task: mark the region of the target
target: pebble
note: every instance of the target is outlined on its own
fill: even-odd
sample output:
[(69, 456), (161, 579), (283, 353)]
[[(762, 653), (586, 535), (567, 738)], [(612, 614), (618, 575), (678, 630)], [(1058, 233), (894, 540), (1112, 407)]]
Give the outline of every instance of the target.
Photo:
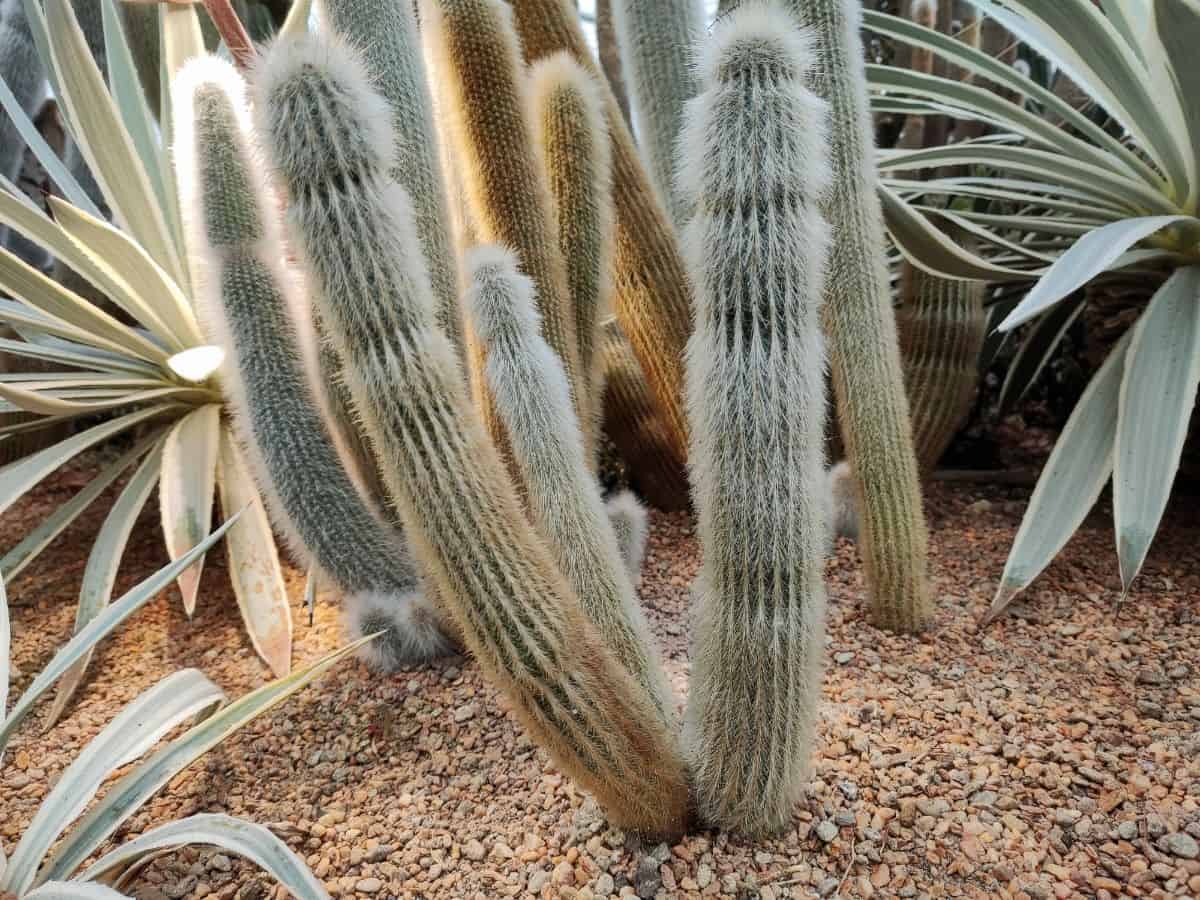
[(533, 894), (538, 895), (546, 885), (550, 883), (551, 877), (551, 872), (541, 869), (531, 874), (528, 880), (528, 891)]
[(815, 832), (818, 839), (827, 844), (836, 839), (839, 833), (839, 828), (833, 821), (825, 820), (820, 823), (816, 828)]
[(468, 859), (474, 861), (479, 861), (485, 859), (486, 851), (482, 843), (475, 839), (470, 839), (463, 847), (463, 855)]
[(383, 883), (381, 879), (374, 877), (370, 877), (356, 881), (355, 888), (358, 892), (373, 894), (379, 892), (383, 887)]
[(1200, 845), (1191, 835), (1181, 832), (1176, 832), (1162, 837), (1158, 842), (1158, 847), (1164, 852), (1182, 859), (1192, 860), (1200, 857)]

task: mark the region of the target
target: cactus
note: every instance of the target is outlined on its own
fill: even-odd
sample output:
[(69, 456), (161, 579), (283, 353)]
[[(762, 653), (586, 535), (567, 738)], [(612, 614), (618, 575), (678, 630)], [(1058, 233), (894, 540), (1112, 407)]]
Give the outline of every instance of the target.
[[(44, 72), (25, 13), (24, 0), (0, 0), (0, 74), (23, 110), (32, 118), (41, 102), (45, 86)], [(25, 144), (11, 118), (0, 109), (0, 174), (14, 183), (18, 180), (24, 159)], [(45, 251), (16, 234), (10, 234), (8, 227), (0, 223), (0, 247), (10, 243), (19, 248), (19, 254), (38, 267), (48, 260)]]
[(609, 319), (601, 327), (603, 433), (611, 440), (630, 470), (631, 479), (641, 494), (654, 506), (667, 511), (687, 508), (689, 493), (686, 472), (670, 451), (671, 439), (631, 344), (615, 319)]
[(612, 13), (612, 0), (596, 0), (595, 9), (597, 52), (600, 67), (614, 98), (623, 119), (628, 125), (631, 121), (631, 115)]
[(688, 106), (680, 142), (679, 188), (695, 212), (684, 233), (684, 245), (697, 296), (696, 326), (687, 353), (688, 407), (693, 429), (690, 462), (703, 558), (697, 586), (692, 675), (684, 738), (700, 812), (712, 824), (757, 836), (787, 829), (809, 769), (824, 648), (826, 514), (824, 455), (825, 374), (820, 312), (830, 231), (819, 206), (828, 184), (826, 105), (803, 86), (813, 55), (813, 37), (776, 6), (745, 4), (717, 23), (698, 60), (699, 95)]
[(682, 760), (648, 693), (627, 673), (584, 615), (581, 605), (522, 512), (515, 490), (470, 401), (451, 344), (436, 323), (428, 276), (413, 230), (412, 213), (404, 190), (387, 179), (392, 138), (389, 123), (356, 60), (343, 45), (308, 38), (273, 46), (258, 73), (256, 107), (269, 156), (292, 200), (285, 219), (291, 243), (309, 274), (311, 292), (345, 363), (345, 377), (381, 460), (385, 478), (412, 544), (474, 657), (509, 697), (514, 711), (565, 771), (594, 793), (617, 825), (641, 832), (676, 835), (686, 819), (687, 791)]
[(831, 538), (844, 537), (857, 541), (859, 534), (854, 492), (854, 478), (848, 462), (841, 461), (829, 469), (827, 476), (828, 481), (826, 490), (829, 506), (829, 529)]
[(388, 103), (395, 137), (395, 155), (391, 177), (408, 191), (416, 211), (418, 232), (438, 304), (438, 322), (457, 348), (463, 345), (458, 275), (447, 224), (447, 200), (438, 153), (438, 139), (434, 129), (431, 92), (425, 77), (412, 0), (322, 0), (321, 10), (331, 27), (361, 52), (375, 87)]
[(446, 98), (440, 103), (472, 213), (478, 241), (510, 246), (519, 254), (524, 269), (536, 285), (545, 338), (565, 364), (576, 412), (586, 421), (586, 407), (575, 328), (568, 295), (566, 266), (556, 241), (556, 224), (547, 178), (536, 155), (527, 88), (516, 38), (507, 9), (496, 0), (423, 0), (422, 27)]
[(901, 289), (902, 301), (896, 312), (904, 377), (912, 415), (914, 448), (921, 471), (926, 474), (935, 467), (970, 411), (979, 377), (979, 357), (986, 334), (986, 315), (983, 283), (939, 279), (905, 263), (902, 270)]
[(611, 526), (616, 536), (620, 554), (625, 564), (630, 581), (636, 588), (640, 580), (648, 535), (648, 518), (646, 509), (631, 491), (621, 491), (606, 499), (605, 506)]
[(487, 348), (486, 378), (512, 444), (513, 454), (526, 488), (533, 522), (553, 551), (557, 564), (605, 642), (654, 699), (665, 725), (672, 724), (673, 702), (655, 654), (651, 653), (649, 632), (596, 483), (589, 470), (577, 420), (572, 413), (565, 375), (561, 363), (540, 335), (532, 283), (518, 272), (516, 256), (500, 248), (480, 247), (467, 258), (472, 280), (466, 304), (476, 332)]
[(834, 235), (826, 293), (824, 312), (838, 416), (848, 459), (856, 479), (861, 539), (873, 620), (877, 626), (899, 632), (917, 632), (927, 625), (932, 613), (927, 576), (927, 533), (885, 257), (885, 232), (876, 187), (878, 183), (860, 37), (861, 0), (789, 0), (788, 5), (801, 24), (812, 27), (818, 41), (817, 66), (812, 78), (813, 90), (829, 103), (833, 185), (824, 208)]
[(683, 226), (687, 213), (675, 187), (675, 154), (685, 103), (695, 92), (690, 56), (693, 46), (703, 31), (702, 14), (696, 0), (613, 0), (613, 18), (622, 60), (622, 71), (628, 73), (632, 90), (632, 110), (644, 155), (673, 222), (678, 228)]
[(316, 563), (347, 596), (351, 623), (363, 618), (354, 612), (367, 605), (376, 612), (367, 625), (388, 624), (389, 638), (372, 649), (374, 662), (390, 667), (426, 659), (445, 652), (449, 647), (437, 624), (438, 612), (421, 595), (414, 566), (395, 532), (372, 514), (347, 476), (325, 425), (308, 373), (317, 371), (315, 342), (300, 303), (298, 285), (284, 270), (278, 251), (280, 238), (265, 175), (255, 167), (248, 142), (249, 115), (241, 79), (230, 64), (214, 57), (200, 57), (186, 65), (176, 80), (174, 97), (177, 177), (190, 245), (196, 254), (204, 318), (231, 361), (225, 380), (238, 432), (274, 520), (299, 558)]
[[(661, 417), (669, 464), (681, 470), (686, 460), (688, 427), (683, 402), (683, 354), (691, 326), (691, 298), (687, 276), (671, 224), (639, 158), (636, 148), (611, 91), (604, 85), (605, 113), (612, 146), (615, 231), (613, 275), (615, 312), (641, 366)], [(565, 0), (512, 0), (515, 21), (526, 58), (532, 61), (564, 49), (601, 81), (576, 15)], [(685, 493), (671, 497), (673, 507), (687, 504)]]
[(593, 77), (564, 52), (538, 61), (530, 71), (532, 115), (537, 143), (555, 205), (558, 246), (567, 268), (568, 295), (573, 312), (580, 367), (580, 378), (588, 417), (581, 422), (589, 462), (594, 460), (601, 401), (602, 358), (598, 350), (600, 322), (612, 298), (610, 281), (612, 200), (610, 148), (599, 89)]

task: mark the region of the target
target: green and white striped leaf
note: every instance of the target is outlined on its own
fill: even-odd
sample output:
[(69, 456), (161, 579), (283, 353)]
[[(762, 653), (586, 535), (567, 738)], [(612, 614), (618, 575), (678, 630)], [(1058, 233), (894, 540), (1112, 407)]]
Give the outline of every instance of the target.
[(0, 514), (5, 511), (24, 494), (52, 472), (82, 451), (167, 411), (171, 407), (163, 405), (135, 411), (92, 427), (17, 462), (0, 472)]
[(0, 726), (0, 755), (18, 725), (26, 717), (40, 697), (77, 661), (100, 641), (157, 595), (177, 577), (179, 573), (223, 537), (237, 519), (236, 513), (189, 554), (155, 573), (108, 606), (56, 653), (49, 663), (34, 679)]
[[(164, 539), (171, 559), (179, 558), (208, 535), (211, 525), (221, 427), (219, 404), (208, 404), (190, 413), (178, 422), (168, 435), (164, 449), (159, 497)], [(180, 575), (179, 586), (185, 611), (189, 618), (194, 614), (204, 559), (200, 559)]]
[(184, 281), (184, 270), (166, 222), (130, 136), (122, 123), (76, 19), (70, 0), (44, 0), (53, 64), (59, 76), (61, 92), (58, 99), (65, 109), (78, 145), (118, 220), (177, 282)]
[(1186, 439), (1200, 379), (1200, 267), (1192, 266), (1176, 270), (1156, 294), (1134, 328), (1120, 392), (1114, 477), (1114, 507), (1118, 552), (1123, 588), (1126, 593), (1141, 569), (1165, 510)]
[(327, 900), (327, 893), (305, 864), (285, 843), (264, 827), (221, 814), (202, 814), (189, 817), (151, 830), (105, 855), (85, 871), (82, 878), (87, 881), (102, 879), (116, 870), (128, 867), (147, 855), (162, 849), (191, 844), (215, 846), (249, 860), (271, 875), (300, 900)]
[(183, 669), (164, 678), (125, 707), (83, 750), (61, 776), (39, 807), (10, 858), (6, 889), (20, 896), (28, 892), (45, 855), (56, 840), (86, 808), (104, 781), (115, 771), (143, 755), (168, 732), (190, 718), (220, 705), (225, 699), (225, 693), (197, 669)]
[[(1182, 104), (1188, 132), (1188, 148), (1200, 147), (1200, 104), (1195, 101), (1200, 88), (1200, 63), (1196, 54), (1200, 41), (1200, 5), (1194, 0), (1153, 0), (1153, 18), (1166, 60), (1174, 81), (1173, 88), (1179, 96), (1189, 101)], [(1194, 209), (1200, 196), (1200, 178), (1194, 178), (1186, 204), (1188, 209)]]
[(11, 581), (104, 492), (135, 461), (144, 455), (149, 446), (161, 437), (161, 433), (157, 433), (147, 440), (141, 442), (102, 469), (88, 484), (69, 500), (62, 504), (23, 537), (21, 541), (0, 559), (0, 576)]
[(908, 260), (923, 270), (944, 278), (989, 281), (1028, 280), (1029, 274), (1018, 270), (996, 265), (960, 247), (912, 207), (881, 183), (878, 190), (886, 224), (894, 242)]
[(226, 511), (245, 507), (246, 511), (226, 543), (230, 575), (240, 611), (255, 650), (277, 676), (287, 675), (291, 665), (292, 619), (277, 548), (266, 511), (230, 430), (224, 427), (221, 434), (217, 477), (222, 507)]
[[(137, 519), (154, 489), (161, 471), (162, 447), (161, 441), (152, 447), (122, 490), (94, 538), (83, 575), (74, 628), (76, 634), (89, 624), (110, 601), (122, 558)], [(49, 729), (56, 723), (82, 681), (92, 655), (90, 649), (63, 674), (44, 726)]]
[(1120, 391), (1131, 334), (1127, 332), (1115, 346), (1082, 395), (1060, 436), (1038, 480), (1007, 561), (1001, 581), (986, 620), (992, 621), (1045, 569), (1080, 526), (1099, 497), (1112, 472)]
[(179, 346), (188, 347), (204, 343), (191, 303), (183, 293), (178, 282), (151, 257), (140, 243), (102, 220), (87, 215), (80, 210), (51, 197), (49, 201), (52, 210), (65, 232), (76, 240), (85, 253), (102, 259), (130, 283), (139, 285), (157, 300), (152, 310), (170, 330)]
[(126, 896), (110, 887), (92, 882), (55, 881), (47, 883), (24, 895), (23, 900), (130, 900)]
[(999, 325), (1000, 329), (1007, 331), (1043, 312), (1051, 306), (1085, 285), (1098, 275), (1113, 268), (1125, 251), (1142, 240), (1170, 226), (1184, 221), (1196, 222), (1191, 216), (1157, 216), (1142, 218), (1132, 218), (1109, 224), (1090, 233), (1077, 241), (1051, 266), (1016, 309)]
[(38, 883), (68, 877), (135, 811), (182, 770), (240, 728), (270, 710), (365, 643), (371, 636), (355, 642), (284, 678), (278, 679), (236, 700), (155, 753), (111, 787), (97, 805), (63, 838), (38, 875)]
[(35, 125), (18, 102), (4, 78), (0, 75), (0, 106), (13, 123), (25, 144), (30, 150), (52, 180), (71, 201), (99, 214), (94, 204), (58, 156), (49, 146)]
[(1034, 324), (1009, 366), (1001, 392), (999, 406), (1001, 418), (1007, 416), (1026, 394), (1029, 388), (1037, 379), (1062, 339), (1083, 310), (1085, 302), (1081, 295), (1071, 302), (1056, 305)]

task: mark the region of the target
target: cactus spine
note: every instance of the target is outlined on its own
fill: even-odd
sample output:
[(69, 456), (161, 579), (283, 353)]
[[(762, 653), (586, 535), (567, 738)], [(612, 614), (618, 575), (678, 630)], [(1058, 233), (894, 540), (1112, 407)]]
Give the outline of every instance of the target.
[(535, 153), (527, 90), (517, 40), (506, 8), (495, 0), (423, 0), (422, 23), (447, 98), (441, 106), (447, 121), (479, 241), (513, 247), (536, 286), (546, 340), (562, 360), (567, 371), (575, 409), (585, 421), (587, 396), (583, 390), (574, 321), (570, 311), (565, 263), (557, 246), (555, 217), (546, 176)]
[(833, 185), (824, 208), (834, 236), (825, 299), (824, 313), (839, 422), (856, 481), (862, 547), (874, 624), (893, 631), (916, 632), (924, 628), (933, 613), (927, 578), (927, 533), (887, 272), (882, 212), (876, 191), (877, 175), (860, 36), (861, 10), (860, 0), (789, 0), (788, 5), (801, 24), (812, 27), (818, 43), (817, 64), (812, 80), (814, 91), (829, 103)]
[(406, 189), (414, 205), (419, 236), (438, 303), (438, 322), (457, 347), (463, 344), (458, 275), (447, 224), (447, 202), (434, 127), (431, 96), (424, 69), (413, 7), (411, 0), (322, 0), (322, 11), (333, 29), (361, 52), (374, 85), (388, 103), (395, 140), (395, 154), (391, 177)]
[(534, 523), (554, 553), (556, 562), (603, 639), (657, 703), (664, 724), (672, 724), (673, 703), (656, 655), (652, 653), (648, 627), (623, 563), (618, 542), (588, 466), (577, 420), (572, 413), (565, 374), (559, 360), (541, 337), (531, 282), (518, 272), (516, 257), (499, 247), (481, 247), (469, 254), (471, 285), (467, 305), (476, 332), (486, 345), (486, 377), (512, 444), (514, 459), (520, 469)]
[(515, 712), (566, 772), (595, 793), (615, 823), (636, 831), (675, 835), (685, 823), (687, 792), (682, 761), (650, 698), (605, 646), (520, 507), (515, 490), (468, 397), (453, 350), (436, 323), (428, 279), (414, 236), (407, 197), (386, 176), (392, 134), (362, 71), (345, 48), (306, 38), (270, 50), (259, 76), (256, 106), (271, 157), (289, 191), (288, 232), (311, 277), (312, 293), (344, 358), (347, 382), (383, 463), (381, 468), (413, 545), (471, 651), (510, 698)]
[(830, 236), (819, 205), (828, 183), (826, 105), (803, 86), (813, 54), (812, 38), (778, 8), (746, 3), (718, 23), (698, 62), (701, 91), (688, 108), (680, 143), (679, 187), (695, 211), (683, 239), (697, 294), (696, 328), (687, 348), (688, 406), (693, 428), (690, 460), (703, 560), (697, 587), (692, 679), (684, 736), (700, 811), (708, 822), (755, 836), (788, 828), (792, 811), (808, 772), (819, 699), (824, 636), (826, 517), (824, 454), (825, 388), (820, 308)]
[(603, 433), (609, 437), (630, 469), (631, 478), (641, 494), (654, 506), (666, 510), (687, 508), (689, 489), (685, 470), (670, 451), (671, 436), (628, 339), (615, 319), (609, 319), (601, 327)]
[[(691, 326), (691, 299), (687, 275), (670, 222), (640, 160), (632, 138), (610, 90), (605, 85), (605, 113), (612, 146), (614, 205), (616, 220), (613, 272), (615, 311), (637, 357), (659, 409), (671, 463), (681, 469), (686, 461), (688, 428), (683, 401), (683, 355)], [(565, 0), (512, 0), (516, 24), (526, 58), (531, 61), (565, 49), (600, 81), (596, 66), (576, 16)], [(676, 507), (686, 503), (686, 494), (672, 498)]]
[(581, 423), (589, 460), (593, 459), (599, 425), (602, 375), (599, 348), (599, 323), (611, 299), (610, 292), (612, 198), (610, 149), (599, 88), (593, 78), (565, 52), (538, 61), (530, 71), (532, 117), (538, 146), (555, 205), (559, 253), (566, 262), (568, 290), (579, 353), (580, 377), (587, 416)]
[(901, 285), (902, 302), (896, 313), (901, 355), (913, 426), (913, 442), (919, 466), (924, 473), (934, 468), (969, 413), (978, 381), (979, 357), (986, 334), (986, 316), (983, 284), (938, 278), (904, 263)]
[(294, 282), (285, 272), (278, 253), (279, 237), (263, 172), (255, 168), (248, 144), (249, 118), (242, 81), (230, 64), (211, 56), (190, 62), (177, 78), (174, 98), (177, 171), (190, 245), (197, 254), (205, 316), (232, 363), (226, 378), (236, 422), (257, 479), (275, 519), (298, 555), (317, 564), (348, 597), (350, 609), (375, 608), (374, 623), (391, 626), (389, 638), (373, 649), (375, 662), (389, 667), (431, 658), (449, 647), (437, 625), (437, 611), (421, 596), (416, 572), (398, 537), (372, 514), (347, 476), (326, 428), (306, 372), (315, 371), (314, 342), (300, 332), (306, 323)]
[(701, 11), (695, 0), (613, 0), (613, 16), (624, 73), (628, 71), (632, 88), (632, 110), (645, 157), (674, 223), (682, 228), (687, 214), (675, 188), (675, 153), (684, 111), (684, 105), (695, 93), (690, 57), (693, 46), (703, 31)]

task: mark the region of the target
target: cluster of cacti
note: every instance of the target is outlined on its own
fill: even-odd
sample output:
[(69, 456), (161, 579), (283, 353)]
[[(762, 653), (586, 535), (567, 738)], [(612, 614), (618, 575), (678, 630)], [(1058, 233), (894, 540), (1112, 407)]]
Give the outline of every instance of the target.
[(257, 165), (249, 142), (250, 121), (243, 82), (231, 65), (210, 56), (191, 61), (177, 77), (174, 90), (176, 168), (190, 246), (197, 256), (202, 312), (212, 336), (228, 354), (225, 385), (243, 444), (276, 525), (301, 561), (315, 565), (346, 595), (354, 632), (387, 623), (388, 640), (369, 646), (388, 669), (442, 654), (449, 646), (438, 625), (438, 611), (425, 595), (400, 533), (380, 519), (352, 481), (327, 426), (319, 388), (316, 340), (294, 276), (283, 268), (274, 198), (265, 172)]
[(688, 211), (676, 188), (675, 172), (676, 142), (680, 133), (685, 103), (695, 94), (691, 55), (702, 30), (702, 13), (697, 0), (658, 0), (650, 4), (643, 0), (615, 0), (612, 7), (613, 19), (621, 55), (622, 71), (629, 73), (633, 118), (650, 168), (674, 223), (681, 227), (688, 217)]
[[(393, 139), (383, 104), (344, 45), (307, 39), (279, 45), (269, 52), (259, 71), (256, 98), (260, 137), (290, 201), (285, 220), (288, 236), (307, 276), (309, 292), (342, 359), (344, 377), (381, 464), (385, 482), (413, 546), (448, 613), (481, 665), (507, 692), (517, 714), (546, 745), (559, 764), (598, 796), (616, 821), (640, 831), (670, 835), (681, 829), (687, 813), (687, 788), (682, 760), (656, 698), (630, 673), (585, 614), (583, 604), (522, 512), (516, 491), (467, 394), (455, 351), (437, 322), (431, 286), (414, 228), (414, 217), (405, 191), (390, 178)], [(481, 271), (474, 295), (496, 289)]]
[(700, 809), (709, 822), (755, 834), (784, 830), (808, 773), (819, 696), (825, 608), (824, 577), (826, 510), (824, 491), (825, 359), (819, 319), (830, 231), (820, 208), (828, 184), (826, 106), (803, 86), (813, 59), (812, 39), (781, 10), (750, 3), (718, 23), (697, 68), (702, 91), (690, 104), (680, 144), (679, 185), (694, 214), (683, 235), (697, 296), (695, 329), (687, 355), (688, 408), (692, 425), (691, 468), (703, 562), (697, 587), (692, 676), (684, 736)]
[[(924, 523), (906, 488), (911, 449), (902, 384), (870, 397), (897, 357), (866, 142), (861, 77), (850, 60), (854, 2), (813, 1), (800, 22), (782, 6), (754, 3), (724, 14), (686, 72), (695, 27), (686, 4), (618, 4), (617, 19), (652, 167), (683, 229), (671, 222), (566, 0), (420, 0), (420, 37), (434, 76), (425, 75), (410, 1), (321, 0), (326, 37), (289, 35), (266, 48), (252, 72), (252, 103), (233, 67), (210, 58), (191, 65), (176, 85), (176, 170), (210, 335), (228, 354), (224, 380), (240, 437), (275, 520), (299, 556), (341, 589), (359, 632), (388, 631), (380, 663), (397, 665), (441, 650), (449, 633), (472, 653), (557, 764), (595, 794), (616, 824), (655, 836), (679, 833), (695, 807), (707, 822), (755, 835), (785, 828), (808, 769), (824, 645), (824, 565), (831, 525), (846, 516), (850, 468), (824, 469), (826, 370), (821, 318), (826, 310), (838, 397), (861, 499), (878, 618), (895, 628), (919, 628), (924, 612)], [(646, 509), (629, 493), (604, 499), (595, 472), (601, 407), (610, 430), (671, 506), (688, 495), (688, 452), (703, 560), (697, 591), (691, 692), (680, 739), (676, 704), (636, 594), (647, 538)], [(652, 35), (656, 15), (673, 25)]]

